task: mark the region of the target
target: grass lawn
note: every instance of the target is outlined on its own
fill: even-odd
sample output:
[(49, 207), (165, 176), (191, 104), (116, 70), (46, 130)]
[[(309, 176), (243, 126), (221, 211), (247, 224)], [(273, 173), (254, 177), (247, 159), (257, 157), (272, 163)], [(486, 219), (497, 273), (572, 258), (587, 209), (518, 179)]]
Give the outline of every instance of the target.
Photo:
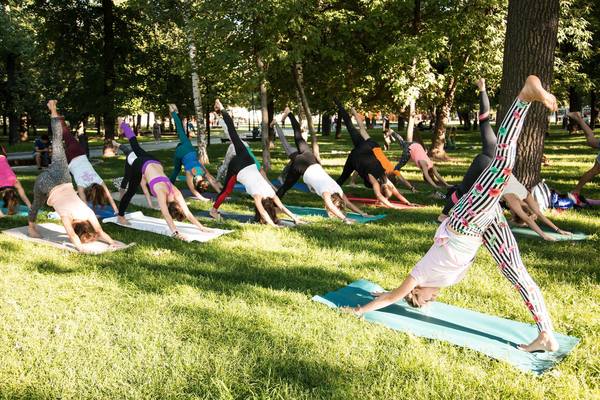
[[(398, 285), (431, 244), (442, 201), (433, 199), (414, 166), (406, 165), (406, 175), (422, 192), (408, 198), (428, 206), (419, 210), (387, 211), (388, 217), (376, 223), (350, 226), (321, 218), (297, 228), (277, 230), (262, 226), (206, 221), (207, 225), (236, 229), (234, 233), (205, 244), (187, 244), (168, 238), (107, 225), (106, 230), (117, 240), (139, 243), (127, 251), (99, 256), (77, 255), (0, 236), (0, 318), (0, 398), (119, 398), (428, 399), (472, 399), (497, 398), (548, 399), (599, 398), (600, 394), (600, 210), (568, 211), (553, 217), (560, 227), (594, 234), (591, 241), (546, 243), (538, 240), (519, 238), (519, 246), (527, 268), (541, 288), (557, 331), (581, 338), (581, 344), (554, 370), (538, 378), (466, 349), (397, 332), (336, 312), (310, 299), (363, 277), (390, 289)], [(483, 248), (463, 282), (443, 292), (439, 301), (531, 324), (532, 318), (518, 295)], [(547, 152), (552, 164), (542, 172), (550, 186), (566, 192), (592, 163), (597, 153), (584, 145), (584, 136), (570, 136), (554, 132), (547, 142)], [(440, 172), (452, 182), (458, 182), (479, 148), (477, 131), (458, 134), (459, 149), (451, 154), (453, 161), (439, 164)], [(320, 138), (323, 164), (335, 178), (341, 171), (350, 140), (335, 141), (330, 137)], [(123, 157), (97, 165), (103, 178), (121, 176)], [(285, 203), (322, 206), (315, 195), (289, 191)], [(222, 210), (251, 212), (249, 199), (239, 196), (237, 201), (225, 203)], [(273, 152), (274, 170), (279, 173), (285, 162), (280, 146)], [(600, 179), (586, 186), (587, 197), (600, 198)], [(2, 229), (26, 224), (26, 218), (0, 219)], [(214, 161), (225, 153), (224, 144), (209, 146)], [(156, 152), (170, 171), (172, 151)], [(22, 175), (29, 194), (36, 174)], [(365, 189), (347, 189), (349, 193), (367, 195)], [(195, 210), (208, 209), (208, 204), (192, 203)]]

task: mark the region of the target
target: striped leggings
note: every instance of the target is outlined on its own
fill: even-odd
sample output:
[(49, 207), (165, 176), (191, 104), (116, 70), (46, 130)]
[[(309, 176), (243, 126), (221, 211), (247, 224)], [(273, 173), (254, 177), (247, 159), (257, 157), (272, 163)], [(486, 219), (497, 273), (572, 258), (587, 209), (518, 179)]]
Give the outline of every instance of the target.
[(505, 116), (498, 131), (497, 143), (495, 155), (490, 165), (484, 170), (468, 192), (460, 198), (456, 205), (451, 209), (449, 217), (449, 225), (454, 231), (465, 235), (482, 237), (485, 246), (497, 263), (501, 272), (519, 292), (533, 316), (539, 331), (553, 332), (552, 324), (545, 305), (543, 297), (538, 287), (528, 273), (522, 261), (516, 241), (506, 221), (499, 203), (503, 190), (515, 164), (517, 141), (529, 108), (530, 104), (516, 99)]

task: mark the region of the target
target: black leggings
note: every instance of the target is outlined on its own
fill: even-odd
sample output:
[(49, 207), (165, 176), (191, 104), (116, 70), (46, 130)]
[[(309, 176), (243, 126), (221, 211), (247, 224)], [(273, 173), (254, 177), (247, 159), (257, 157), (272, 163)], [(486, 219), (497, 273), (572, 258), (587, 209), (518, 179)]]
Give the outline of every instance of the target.
[[(490, 104), (487, 94), (484, 90), (479, 96), (480, 101), (479, 120), (479, 126), (482, 143), (482, 152), (475, 157), (464, 176), (462, 181), (459, 185), (455, 186), (448, 191), (446, 198), (446, 203), (442, 212), (443, 214), (447, 215), (458, 199), (470, 189), (480, 175), (489, 165), (492, 161), (496, 150), (497, 139), (491, 126), (489, 118)], [(487, 113), (489, 114), (484, 117), (481, 116)]]
[(294, 132), (294, 139), (298, 151), (290, 155), (291, 163), (282, 186), (277, 191), (277, 196), (281, 198), (304, 174), (305, 172), (310, 166), (319, 163), (307, 143), (302, 136), (300, 125), (292, 113), (288, 113)]
[(338, 111), (343, 120), (349, 134), (350, 134), (353, 144), (355, 148), (359, 147), (365, 140), (360, 134), (360, 133), (355, 127), (352, 122), (351, 117), (338, 100), (335, 100), (336, 106), (338, 107)]
[(255, 165), (255, 162), (248, 150), (240, 138), (235, 128), (233, 121), (226, 111), (222, 110), (221, 115), (227, 127), (230, 139), (235, 149), (236, 155), (231, 160), (228, 166), (227, 173), (225, 180), (225, 184), (217, 197), (213, 206), (214, 208), (218, 208), (233, 190), (237, 179), (237, 174), (243, 169), (250, 165)]
[(128, 139), (132, 150), (137, 157), (130, 166), (127, 158), (125, 162), (125, 175), (121, 186), (123, 189), (124, 181), (127, 189), (120, 201), (119, 206), (119, 215), (123, 217), (130, 202), (140, 185), (143, 175), (142, 168), (147, 161), (158, 161), (157, 159), (141, 148), (135, 136)]

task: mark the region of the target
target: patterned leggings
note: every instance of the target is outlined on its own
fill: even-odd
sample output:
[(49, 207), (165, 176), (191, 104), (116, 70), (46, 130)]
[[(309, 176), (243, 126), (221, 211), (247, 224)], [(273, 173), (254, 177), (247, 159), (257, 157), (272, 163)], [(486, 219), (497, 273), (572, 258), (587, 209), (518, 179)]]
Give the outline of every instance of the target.
[(38, 212), (45, 204), (52, 189), (57, 186), (66, 183), (71, 183), (71, 176), (68, 169), (68, 164), (62, 142), (63, 136), (63, 130), (62, 123), (63, 117), (51, 118), (51, 126), (53, 135), (52, 144), (52, 162), (47, 170), (41, 172), (36, 179), (34, 186), (34, 198), (28, 219), (31, 223), (36, 221)]
[(506, 115), (498, 131), (498, 137), (495, 155), (490, 165), (484, 170), (468, 192), (460, 198), (457, 204), (451, 209), (449, 217), (449, 225), (454, 231), (465, 235), (482, 237), (485, 246), (497, 263), (501, 272), (513, 285), (519, 292), (533, 316), (539, 331), (553, 332), (552, 324), (545, 305), (543, 297), (538, 287), (528, 273), (522, 261), (516, 241), (505, 219), (499, 202), (503, 189), (515, 163), (517, 142), (520, 133), (530, 104), (516, 99)]

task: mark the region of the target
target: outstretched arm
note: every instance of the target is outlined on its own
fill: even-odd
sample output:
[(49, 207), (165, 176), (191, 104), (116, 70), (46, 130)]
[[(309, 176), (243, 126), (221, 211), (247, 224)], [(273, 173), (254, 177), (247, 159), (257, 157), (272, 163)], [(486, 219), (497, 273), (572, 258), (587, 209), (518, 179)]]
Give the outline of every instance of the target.
[(552, 229), (556, 232), (562, 235), (570, 235), (571, 233), (567, 231), (562, 230), (546, 217), (544, 213), (540, 209), (538, 204), (533, 197), (531, 193), (528, 193), (527, 197), (526, 197), (525, 201), (527, 205), (534, 213), (534, 214), (538, 216), (543, 223)]
[(102, 184), (101, 184), (104, 190), (105, 195), (107, 198), (109, 202), (115, 213), (116, 215), (118, 212), (118, 208), (113, 198), (109, 189), (105, 183), (103, 181)]
[(427, 162), (423, 160), (419, 160), (418, 165), (418, 166), (421, 170), (424, 178), (430, 185), (437, 189), (439, 189), (439, 187), (433, 180), (429, 174), (429, 172), (427, 166)]
[(14, 185), (22, 201), (26, 204), (28, 208), (31, 208), (31, 204), (27, 196), (25, 191), (20, 182), (20, 181), (17, 180)]
[(72, 225), (72, 221), (71, 217), (61, 216), (61, 220), (65, 229), (67, 235), (70, 241), (78, 251), (82, 252), (83, 250), (82, 244), (79, 237), (78, 236), (75, 232)]
[(594, 132), (585, 121), (579, 112), (571, 112), (567, 115), (579, 124), (578, 125), (583, 129), (586, 136), (586, 141), (589, 146), (595, 148), (600, 148), (600, 140), (594, 136)]
[(288, 209), (283, 204), (278, 196), (274, 196), (273, 200), (276, 206), (293, 220), (295, 224), (299, 224), (303, 222), (294, 214)]
[(222, 187), (222, 186), (214, 177), (208, 170), (205, 166), (201, 166), (204, 172), (204, 178), (208, 181), (211, 186), (217, 193), (221, 191)]
[(365, 217), (369, 216), (368, 214), (364, 212), (357, 206), (352, 202), (351, 202), (345, 194), (342, 194), (342, 197), (347, 207), (354, 212), (359, 214)]
[(397, 209), (402, 208), (390, 202), (383, 194), (381, 190), (381, 186), (379, 183), (373, 176), (369, 175), (369, 179), (371, 184), (373, 188), (374, 194), (381, 204), (388, 208)]
[(258, 196), (254, 198), (255, 205), (257, 209), (257, 210), (261, 216), (267, 224), (274, 227), (278, 227), (271, 218), (270, 216), (262, 204), (262, 198)]
[(361, 315), (367, 312), (377, 310), (386, 307), (399, 301), (406, 297), (417, 285), (417, 281), (410, 275), (408, 275), (399, 287), (389, 292), (386, 292), (380, 295), (375, 299), (363, 306), (357, 306), (352, 309), (354, 313)]
[(550, 241), (556, 240), (544, 233), (534, 220), (528, 213), (524, 211), (521, 205), (521, 200), (517, 197), (512, 194), (507, 194), (503, 196), (509, 208), (513, 214), (517, 216), (526, 223), (529, 228), (537, 233), (541, 237), (545, 240)]
[(99, 240), (103, 241), (111, 246), (115, 246), (116, 243), (114, 241), (102, 228), (98, 220), (94, 217), (89, 220), (89, 221), (94, 229), (98, 234), (99, 236)]
[(392, 192), (392, 193), (398, 200), (404, 204), (408, 205), (412, 205), (413, 204), (409, 201), (401, 194), (400, 193), (395, 186), (395, 185), (392, 184), (390, 188)]
[(346, 220), (346, 217), (342, 211), (332, 202), (331, 197), (331, 193), (325, 192), (327, 193), (323, 193), (323, 199), (327, 210), (336, 217), (342, 220)]

